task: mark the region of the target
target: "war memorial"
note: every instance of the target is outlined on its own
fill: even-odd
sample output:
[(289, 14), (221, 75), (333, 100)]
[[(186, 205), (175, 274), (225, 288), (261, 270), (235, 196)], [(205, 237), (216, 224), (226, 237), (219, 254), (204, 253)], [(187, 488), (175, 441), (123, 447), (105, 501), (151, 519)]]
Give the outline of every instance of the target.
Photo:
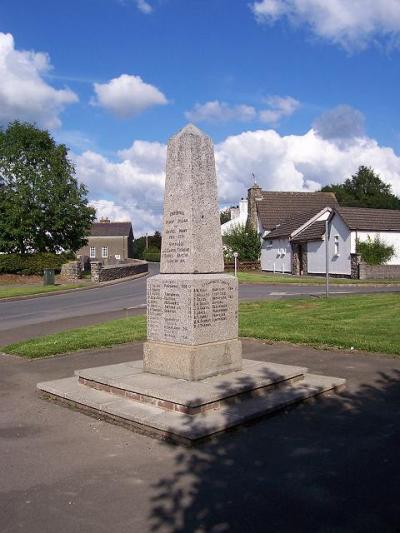
[(42, 395), (95, 416), (153, 436), (190, 444), (326, 392), (344, 387), (345, 379), (310, 374), (306, 368), (251, 360), (242, 355), (242, 346), (238, 336), (238, 283), (235, 277), (224, 273), (223, 251), (220, 227), (214, 152), (211, 139), (193, 125), (188, 125), (169, 140), (168, 145), (160, 274), (149, 279), (147, 285), (147, 317), (148, 329), (142, 361), (134, 361), (76, 371), (75, 376), (36, 385)]

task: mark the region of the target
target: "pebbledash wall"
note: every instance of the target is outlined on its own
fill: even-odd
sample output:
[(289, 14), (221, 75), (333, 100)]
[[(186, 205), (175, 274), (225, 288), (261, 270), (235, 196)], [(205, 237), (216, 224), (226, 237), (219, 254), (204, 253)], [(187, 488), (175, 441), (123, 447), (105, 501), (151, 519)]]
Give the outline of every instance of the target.
[(261, 259), (260, 257), (261, 265), (261, 269), (267, 271), (285, 273), (292, 273), (292, 255), (291, 244), (288, 238), (276, 239), (271, 241), (267, 239), (262, 241)]
[(132, 259), (128, 259), (124, 263), (116, 265), (103, 266), (101, 262), (95, 261), (91, 262), (91, 282), (104, 282), (127, 277), (148, 272), (148, 263), (144, 261)]
[[(329, 270), (331, 274), (349, 276), (351, 275), (351, 256), (352, 250), (351, 233), (347, 226), (340, 217), (334, 216), (330, 226), (329, 253)], [(326, 269), (325, 262), (325, 240), (318, 241), (311, 241), (307, 243), (307, 248), (308, 274), (324, 274)], [(335, 245), (335, 239), (338, 245), (338, 251), (336, 254)]]

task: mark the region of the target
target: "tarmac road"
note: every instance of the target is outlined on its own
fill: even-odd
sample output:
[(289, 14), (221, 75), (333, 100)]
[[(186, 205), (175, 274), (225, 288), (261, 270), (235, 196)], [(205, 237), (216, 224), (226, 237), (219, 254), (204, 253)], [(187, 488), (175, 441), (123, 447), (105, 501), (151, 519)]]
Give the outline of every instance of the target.
[[(107, 320), (144, 312), (146, 305), (146, 287), (147, 277), (84, 291), (69, 292), (64, 294), (46, 296), (15, 301), (0, 302), (0, 346), (15, 341), (83, 325), (87, 325)], [(325, 292), (324, 286), (316, 285), (312, 286), (278, 285), (268, 284), (264, 285), (242, 284), (240, 288), (240, 300), (251, 300), (269, 298), (282, 298), (311, 295), (316, 296), (323, 296)], [(331, 294), (342, 295), (360, 293), (385, 292), (400, 291), (400, 287), (373, 287), (331, 286)], [(151, 264), (150, 269), (150, 276), (158, 273), (159, 265)]]

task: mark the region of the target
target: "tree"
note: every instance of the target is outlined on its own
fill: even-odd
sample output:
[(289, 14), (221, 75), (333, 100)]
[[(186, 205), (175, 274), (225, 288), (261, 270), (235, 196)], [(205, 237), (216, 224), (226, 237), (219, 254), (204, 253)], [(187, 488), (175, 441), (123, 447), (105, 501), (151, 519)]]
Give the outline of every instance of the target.
[(225, 254), (228, 259), (232, 261), (233, 252), (238, 252), (240, 261), (258, 261), (261, 253), (261, 241), (258, 232), (254, 229), (243, 224), (237, 224), (223, 236), (223, 242), (225, 246)]
[(16, 252), (21, 254), (37, 252), (45, 252), (76, 251), (87, 242), (86, 238), (90, 231), (91, 224), (95, 218), (95, 210), (88, 206), (87, 189), (83, 184), (79, 185), (75, 175), (75, 169), (68, 157), (68, 150), (64, 144), (57, 145), (48, 132), (37, 128), (32, 124), (15, 121), (9, 124), (5, 131), (0, 130), (0, 251), (8, 253)]
[(375, 171), (370, 167), (360, 166), (356, 174), (342, 184), (335, 184), (326, 186), (321, 189), (324, 192), (334, 192), (338, 201), (341, 206), (378, 208), (389, 209), (400, 209), (400, 198), (393, 194), (390, 184), (385, 183)]
[[(142, 259), (144, 258), (144, 254), (146, 247), (146, 236), (141, 236), (134, 240), (133, 247), (133, 254), (134, 258)], [(159, 231), (155, 231), (154, 235), (147, 236), (148, 248), (156, 248), (156, 252), (161, 250), (161, 234)]]
[(362, 241), (357, 240), (356, 246), (357, 248), (357, 252), (361, 255), (361, 259), (366, 263), (370, 265), (379, 265), (384, 264), (392, 258), (395, 252), (394, 246), (388, 245), (381, 241), (379, 235), (375, 236), (374, 240), (368, 235), (367, 241)]
[(221, 225), (231, 220), (231, 213), (230, 208), (226, 208), (220, 211), (220, 223)]

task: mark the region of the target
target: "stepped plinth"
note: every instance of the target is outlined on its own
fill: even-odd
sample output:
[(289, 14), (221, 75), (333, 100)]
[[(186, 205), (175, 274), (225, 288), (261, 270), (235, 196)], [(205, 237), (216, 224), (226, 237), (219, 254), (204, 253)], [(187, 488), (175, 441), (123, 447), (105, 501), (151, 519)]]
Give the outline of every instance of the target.
[(238, 286), (236, 277), (224, 274), (223, 251), (220, 227), (213, 145), (210, 139), (194, 126), (189, 125), (171, 138), (168, 144), (160, 274), (149, 279), (147, 286), (147, 318), (148, 328), (143, 360), (77, 371), (74, 377), (38, 384), (38, 389), (45, 395), (99, 417), (151, 435), (174, 440), (188, 444), (318, 395), (344, 386), (344, 379), (312, 375), (304, 368), (242, 359), (242, 346), (238, 336)]

